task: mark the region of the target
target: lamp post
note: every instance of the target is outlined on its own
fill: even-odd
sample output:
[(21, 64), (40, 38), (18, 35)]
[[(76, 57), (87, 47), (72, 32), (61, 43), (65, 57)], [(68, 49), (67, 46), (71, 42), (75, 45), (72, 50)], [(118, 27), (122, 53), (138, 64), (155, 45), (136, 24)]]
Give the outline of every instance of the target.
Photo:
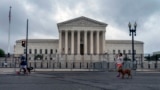
[(129, 33), (130, 37), (132, 34), (132, 59), (133, 65), (133, 69), (135, 69), (134, 66), (135, 57), (134, 46), (134, 36), (136, 36), (136, 31), (137, 23), (135, 21), (134, 28), (135, 29), (131, 28), (131, 24), (130, 21), (128, 25), (130, 34)]
[(28, 65), (28, 53), (27, 55), (28, 49), (28, 20), (27, 18), (27, 22), (26, 33), (26, 51), (25, 55), (26, 53), (26, 57), (27, 67)]

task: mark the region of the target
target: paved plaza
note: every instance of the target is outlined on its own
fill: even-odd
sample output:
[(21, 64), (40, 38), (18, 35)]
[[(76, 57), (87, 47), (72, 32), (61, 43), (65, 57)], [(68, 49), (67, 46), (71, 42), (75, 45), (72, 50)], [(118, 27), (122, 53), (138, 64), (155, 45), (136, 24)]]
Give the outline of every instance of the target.
[(43, 72), (43, 71), (36, 72), (32, 72), (32, 74), (28, 75), (16, 75), (15, 72), (9, 72), (11, 73), (3, 72), (3, 74), (1, 69), (0, 78), (0, 90), (160, 90), (160, 72), (153, 72), (143, 71), (133, 72), (133, 78), (131, 79), (124, 79), (118, 78), (116, 77), (117, 73), (115, 72), (88, 72), (84, 71), (78, 72), (74, 71), (62, 72), (52, 72), (48, 71)]

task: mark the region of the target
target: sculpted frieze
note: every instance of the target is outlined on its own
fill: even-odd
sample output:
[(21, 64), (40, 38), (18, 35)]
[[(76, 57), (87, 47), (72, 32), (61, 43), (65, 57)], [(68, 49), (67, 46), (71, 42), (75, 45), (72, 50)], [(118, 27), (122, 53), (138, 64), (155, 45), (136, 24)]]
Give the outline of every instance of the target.
[(77, 20), (79, 21), (74, 21), (64, 24), (68, 26), (68, 25), (71, 26), (69, 25), (74, 26), (100, 26), (100, 25), (94, 22), (92, 22), (85, 20)]

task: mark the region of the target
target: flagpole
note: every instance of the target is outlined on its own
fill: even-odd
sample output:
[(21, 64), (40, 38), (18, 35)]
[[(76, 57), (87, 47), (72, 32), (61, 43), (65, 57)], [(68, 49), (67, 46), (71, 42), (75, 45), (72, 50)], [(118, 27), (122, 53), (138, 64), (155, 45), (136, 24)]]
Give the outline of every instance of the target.
[(10, 57), (10, 32), (11, 20), (11, 9), (12, 7), (10, 5), (9, 16), (9, 24), (8, 37), (8, 57)]

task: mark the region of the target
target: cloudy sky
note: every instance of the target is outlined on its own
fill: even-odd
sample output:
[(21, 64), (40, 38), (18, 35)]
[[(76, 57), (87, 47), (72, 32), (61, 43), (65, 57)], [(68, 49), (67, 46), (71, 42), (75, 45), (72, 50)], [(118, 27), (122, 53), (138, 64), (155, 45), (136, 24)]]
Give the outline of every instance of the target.
[(108, 27), (106, 29), (107, 33), (106, 34), (106, 39), (113, 40), (131, 40), (131, 37), (129, 36), (128, 23), (130, 21), (132, 25), (133, 25), (136, 20), (138, 26), (137, 29), (137, 35), (134, 40), (143, 41), (144, 43), (144, 53), (151, 53), (155, 51), (160, 51), (159, 47), (160, 43), (158, 38), (160, 38), (160, 0), (0, 0), (0, 48), (4, 49), (7, 53), (8, 44), (8, 40), (9, 20), (8, 16), (9, 14), (9, 7), (12, 6), (11, 19), (11, 30), (10, 34), (11, 40), (10, 39), (11, 46), (10, 44), (11, 49), (10, 52), (13, 52), (13, 44), (14, 46), (16, 40), (22, 39), (25, 38), (26, 32), (26, 23), (27, 17), (29, 20), (29, 39), (39, 39), (43, 38), (48, 39), (58, 39), (58, 36), (57, 23), (67, 20), (82, 16), (85, 16), (108, 24)]

